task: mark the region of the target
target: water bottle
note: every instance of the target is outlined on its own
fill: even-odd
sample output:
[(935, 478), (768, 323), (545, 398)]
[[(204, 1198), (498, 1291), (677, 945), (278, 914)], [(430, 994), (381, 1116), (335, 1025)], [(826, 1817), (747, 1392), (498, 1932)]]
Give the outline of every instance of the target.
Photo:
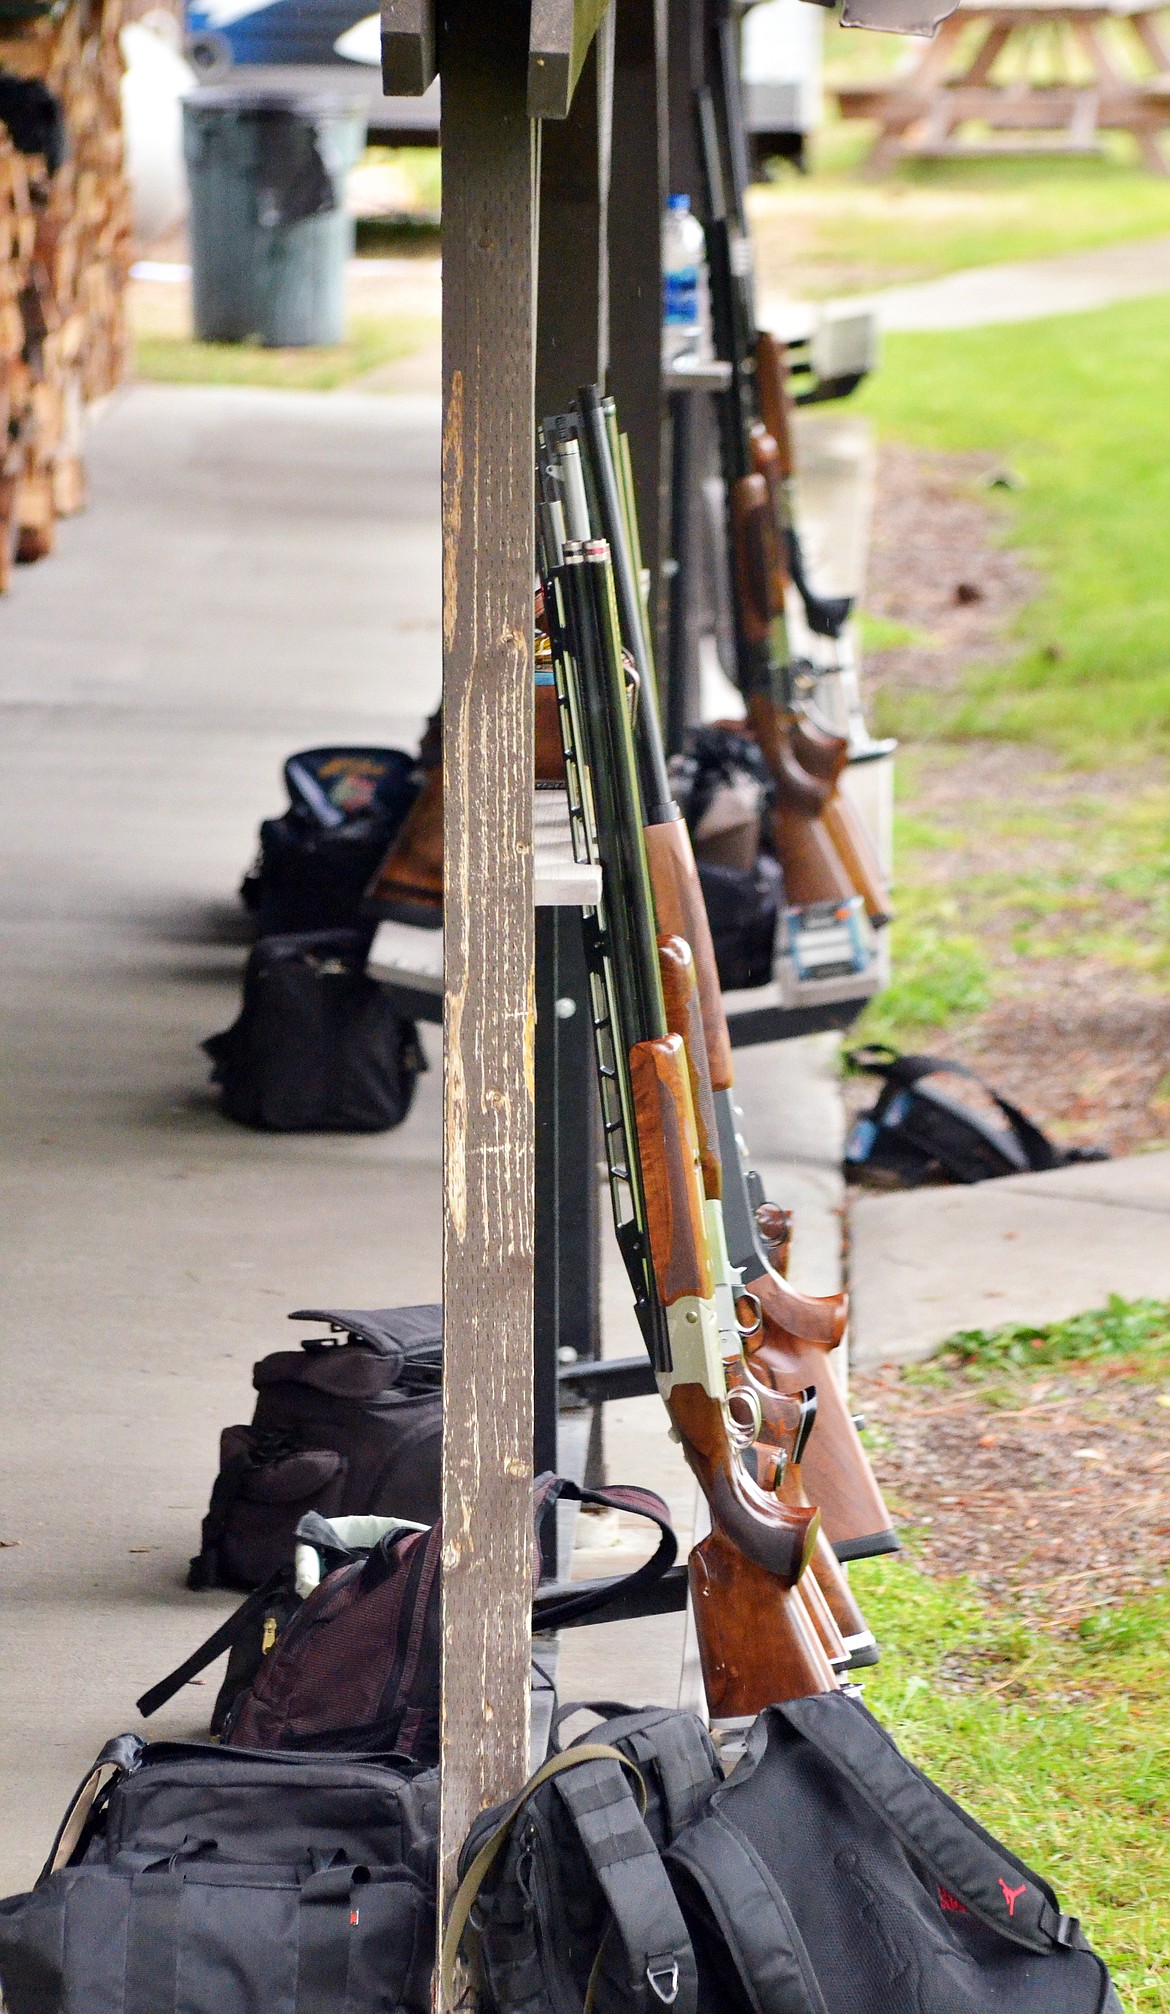
[(704, 233), (700, 222), (691, 214), (689, 197), (683, 193), (669, 196), (663, 226), (663, 304), (662, 361), (667, 371), (678, 361), (695, 361), (710, 354), (710, 312)]

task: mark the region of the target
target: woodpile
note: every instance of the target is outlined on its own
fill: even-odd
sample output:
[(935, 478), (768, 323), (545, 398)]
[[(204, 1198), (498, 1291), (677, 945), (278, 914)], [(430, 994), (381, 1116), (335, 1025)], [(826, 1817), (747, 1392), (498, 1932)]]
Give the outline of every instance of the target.
[(0, 77), (40, 81), (61, 105), (66, 157), (54, 168), (47, 154), (19, 150), (0, 120), (0, 593), (10, 584), (12, 561), (39, 559), (53, 549), (56, 519), (80, 509), (86, 496), (80, 434), (84, 407), (114, 389), (126, 370), (128, 343), (123, 296), (132, 253), (130, 198), (122, 167), (120, 30), (123, 0), (67, 0), (65, 8), (24, 23), (9, 22), (0, 3)]

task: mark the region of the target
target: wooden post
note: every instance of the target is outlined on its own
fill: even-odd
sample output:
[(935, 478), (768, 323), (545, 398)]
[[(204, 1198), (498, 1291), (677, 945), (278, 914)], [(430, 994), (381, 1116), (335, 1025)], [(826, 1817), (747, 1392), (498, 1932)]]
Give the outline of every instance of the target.
[(608, 364), (609, 316), (608, 248), (607, 243), (612, 114), (614, 13), (612, 8), (603, 20), (585, 62), (569, 117), (543, 126), (541, 144), (536, 413), (538, 420), (562, 411), (581, 385), (604, 382)]
[(666, 0), (617, 0), (613, 113), (613, 159), (609, 233), (611, 319), (609, 383), (630, 441), (643, 558), (651, 573), (651, 604), (656, 632), (663, 628), (659, 592), (664, 528), (663, 489), (661, 346), (661, 225), (666, 196)]
[(438, 23), (443, 95), (443, 703), (445, 947), (444, 1094), (444, 1372), (441, 1904), (450, 1892), (454, 1858), (475, 1814), (516, 1789), (527, 1775), (532, 1533), (533, 1132), (533, 405), (537, 131), (527, 111), (529, 0), (444, 0)]

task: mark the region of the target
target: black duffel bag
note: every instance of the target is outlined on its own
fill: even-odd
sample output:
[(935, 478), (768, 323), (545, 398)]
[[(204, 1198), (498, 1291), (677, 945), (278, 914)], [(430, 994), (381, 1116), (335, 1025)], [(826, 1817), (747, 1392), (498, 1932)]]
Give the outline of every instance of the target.
[(221, 1436), (220, 1467), (202, 1529), (201, 1552), (190, 1562), (189, 1586), (255, 1589), (292, 1560), (297, 1524), (309, 1511), (324, 1516), (371, 1514), (433, 1524), (440, 1515), (442, 1408), (442, 1308), (435, 1303), (372, 1311), (305, 1309), (289, 1318), (330, 1323), (334, 1333), (261, 1358), (252, 1368), (257, 1402), (251, 1424), (227, 1426)]
[(231, 1027), (201, 1044), (213, 1063), (212, 1081), (220, 1088), (222, 1109), (229, 1118), (258, 1129), (285, 1132), (379, 1132), (398, 1126), (410, 1110), (419, 1073), (427, 1067), (415, 1025), (395, 1010), (387, 988), (365, 972), (369, 932), (337, 930), (263, 938), (253, 947), (245, 967), (241, 1013)]
[(461, 1883), (446, 1926), (442, 1969), (450, 1995), (457, 1947), (470, 1958), (488, 2014), (551, 2014), (588, 2004), (598, 2014), (766, 2014), (1122, 2014), (1105, 1966), (1045, 1882), (910, 1763), (859, 1699), (840, 1691), (778, 1704), (759, 1714), (735, 1771), (723, 1782), (704, 1728), (690, 1715), (654, 1710), (608, 1718), (544, 1765), (517, 1800), (478, 1817), (459, 1856)]
[(149, 1744), (129, 1733), (108, 1742), (68, 1811), (48, 1863), (31, 1892), (0, 1902), (0, 1996), (9, 2014), (217, 2014), (430, 2014), (435, 1931), (438, 1776), (394, 1757), (276, 1754), (175, 1742)]

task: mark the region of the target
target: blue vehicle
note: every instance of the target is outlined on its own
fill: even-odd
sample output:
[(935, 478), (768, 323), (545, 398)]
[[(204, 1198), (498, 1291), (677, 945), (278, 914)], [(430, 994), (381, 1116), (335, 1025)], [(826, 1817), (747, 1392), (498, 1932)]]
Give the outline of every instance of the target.
[(369, 0), (192, 0), (186, 15), (189, 54), (203, 77), (239, 65), (343, 65), (347, 59), (337, 53), (336, 42), (360, 21), (373, 17)]

